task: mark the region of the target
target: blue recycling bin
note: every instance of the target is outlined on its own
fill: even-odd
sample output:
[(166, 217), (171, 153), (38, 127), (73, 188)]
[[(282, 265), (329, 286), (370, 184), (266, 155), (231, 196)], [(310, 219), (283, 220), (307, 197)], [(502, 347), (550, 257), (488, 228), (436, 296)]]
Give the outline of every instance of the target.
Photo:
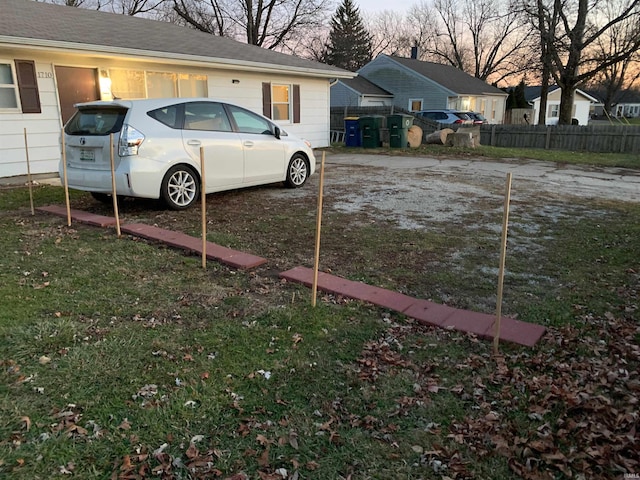
[(345, 137), (345, 146), (352, 147), (362, 147), (362, 141), (359, 123), (359, 117), (344, 117)]

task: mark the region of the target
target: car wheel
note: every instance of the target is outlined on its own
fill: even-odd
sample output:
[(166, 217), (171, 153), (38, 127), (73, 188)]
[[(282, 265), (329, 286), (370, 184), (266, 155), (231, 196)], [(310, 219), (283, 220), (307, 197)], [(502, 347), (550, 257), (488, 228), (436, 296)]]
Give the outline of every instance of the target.
[(200, 192), (200, 185), (198, 176), (191, 167), (184, 165), (178, 165), (171, 168), (164, 177), (161, 187), (161, 196), (168, 207), (174, 210), (180, 210), (189, 208), (199, 198)]
[(288, 187), (295, 188), (301, 187), (306, 181), (309, 175), (309, 167), (306, 159), (301, 154), (295, 154), (292, 158), (288, 166), (285, 182)]

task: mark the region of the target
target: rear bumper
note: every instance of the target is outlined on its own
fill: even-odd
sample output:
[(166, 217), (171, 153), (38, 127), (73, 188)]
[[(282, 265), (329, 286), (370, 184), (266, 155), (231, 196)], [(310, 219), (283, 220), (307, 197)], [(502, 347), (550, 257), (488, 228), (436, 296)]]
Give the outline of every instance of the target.
[[(114, 173), (117, 195), (157, 199), (160, 195), (160, 188), (163, 174), (158, 172), (157, 162), (138, 157), (125, 157), (120, 160)], [(92, 170), (67, 166), (67, 180), (69, 188), (85, 191), (112, 194), (111, 170)], [(62, 164), (59, 164), (59, 173), (62, 183), (64, 184)]]

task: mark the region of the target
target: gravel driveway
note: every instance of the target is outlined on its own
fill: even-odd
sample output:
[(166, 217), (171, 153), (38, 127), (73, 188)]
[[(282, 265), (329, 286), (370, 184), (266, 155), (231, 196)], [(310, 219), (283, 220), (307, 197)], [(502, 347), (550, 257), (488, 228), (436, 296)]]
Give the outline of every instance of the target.
[[(442, 159), (360, 154), (328, 154), (325, 163), (325, 203), (327, 207), (347, 212), (358, 212), (371, 209), (385, 214), (387, 219), (394, 219), (403, 228), (427, 228), (435, 222), (457, 222), (475, 215), (478, 224), (484, 223), (479, 211), (493, 215), (502, 211), (507, 172), (512, 172), (512, 207), (540, 215), (563, 215), (575, 210), (575, 203), (590, 204), (589, 199), (640, 202), (640, 171), (626, 169), (587, 167), (557, 164), (532, 160)], [(307, 195), (306, 189), (300, 189), (298, 195)], [(317, 184), (318, 174), (312, 180)]]

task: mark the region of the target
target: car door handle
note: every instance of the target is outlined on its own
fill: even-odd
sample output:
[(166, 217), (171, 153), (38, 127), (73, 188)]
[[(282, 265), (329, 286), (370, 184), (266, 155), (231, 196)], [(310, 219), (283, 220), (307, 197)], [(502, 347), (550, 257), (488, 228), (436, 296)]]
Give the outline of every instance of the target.
[(187, 141), (187, 144), (193, 146), (199, 146), (201, 145), (201, 141), (193, 139)]
[(246, 141), (242, 144), (246, 147), (250, 147), (249, 148), (254, 146), (254, 143), (251, 141)]

